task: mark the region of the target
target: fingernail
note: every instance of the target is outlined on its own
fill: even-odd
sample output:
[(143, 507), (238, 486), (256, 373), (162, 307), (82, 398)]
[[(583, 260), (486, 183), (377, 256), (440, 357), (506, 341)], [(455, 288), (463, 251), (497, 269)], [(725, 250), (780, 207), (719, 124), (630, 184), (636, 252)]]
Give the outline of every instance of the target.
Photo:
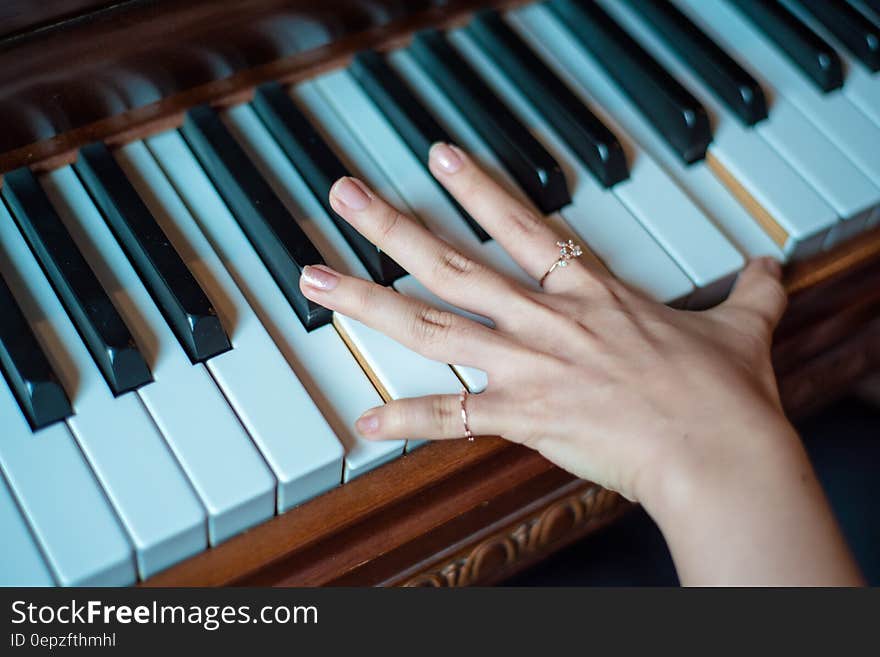
[(766, 272), (772, 276), (779, 278), (781, 275), (781, 266), (778, 261), (771, 257), (766, 257), (761, 259), (761, 265)]
[(334, 184), (331, 190), (331, 195), (344, 205), (353, 210), (359, 211), (365, 209), (369, 204), (371, 200), (370, 192), (366, 186), (358, 180), (350, 177), (343, 177)]
[(462, 166), (463, 160), (453, 147), (448, 144), (441, 142), (437, 142), (431, 148), (429, 152), (429, 158), (441, 168), (445, 172), (451, 174), (457, 172)]
[(367, 435), (376, 433), (379, 428), (379, 418), (377, 414), (372, 411), (368, 411), (360, 417), (356, 422), (356, 429), (362, 434)]
[(339, 276), (334, 272), (328, 268), (320, 266), (307, 266), (303, 268), (301, 276), (302, 280), (309, 286), (318, 289), (326, 291), (334, 289), (337, 285), (339, 281)]

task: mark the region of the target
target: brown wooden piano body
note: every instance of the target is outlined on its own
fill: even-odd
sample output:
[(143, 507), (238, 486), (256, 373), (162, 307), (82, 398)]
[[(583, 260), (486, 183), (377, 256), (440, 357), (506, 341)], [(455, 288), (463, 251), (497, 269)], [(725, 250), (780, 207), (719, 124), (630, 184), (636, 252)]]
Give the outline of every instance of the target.
[[(345, 63), (347, 56), (361, 48), (400, 45), (415, 28), (459, 24), (474, 8), (513, 2), (365, 0), (310, 2), (294, 0), (252, 0), (226, 3), (207, 0), (129, 0), (114, 3), (98, 0), (13, 1), (0, 6), (0, 173), (25, 164), (44, 171), (73, 160), (77, 147), (99, 138), (116, 145), (178, 124), (185, 109), (200, 103), (227, 105), (247, 100), (254, 86), (267, 80), (295, 81)], [(386, 584), (450, 586), (494, 583), (623, 514), (631, 506), (616, 495), (568, 475), (533, 452), (493, 438), (428, 445), (152, 578), (146, 585), (363, 585)], [(787, 267), (785, 277), (792, 301), (775, 340), (774, 359), (786, 407), (794, 417), (833, 400), (880, 366), (880, 232), (879, 228), (814, 259)]]

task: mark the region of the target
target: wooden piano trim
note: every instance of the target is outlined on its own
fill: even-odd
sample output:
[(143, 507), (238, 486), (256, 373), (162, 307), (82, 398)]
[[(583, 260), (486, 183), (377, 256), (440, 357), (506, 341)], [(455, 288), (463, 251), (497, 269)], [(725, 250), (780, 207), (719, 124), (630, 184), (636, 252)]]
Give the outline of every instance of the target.
[[(528, 0), (442, 0), (435, 7), (409, 11), (387, 24), (378, 24), (361, 31), (345, 30), (339, 39), (318, 47), (294, 53), (265, 63), (240, 69), (225, 77), (207, 82), (189, 85), (182, 81), (179, 89), (158, 101), (117, 113), (111, 111), (91, 122), (65, 130), (54, 136), (5, 150), (0, 147), (0, 174), (22, 166), (29, 166), (38, 171), (47, 171), (75, 161), (77, 148), (95, 141), (105, 141), (112, 145), (120, 145), (181, 124), (186, 110), (200, 104), (224, 107), (249, 100), (255, 88), (264, 82), (275, 81), (292, 84), (347, 64), (352, 54), (366, 48), (387, 49), (402, 46), (418, 29), (451, 27), (463, 23), (475, 9), (490, 7), (508, 8), (523, 4)], [(28, 62), (26, 73), (60, 80), (59, 93), (73, 87), (82, 97), (82, 102), (100, 104), (97, 92), (89, 87), (91, 81), (84, 75), (67, 77), (60, 67), (59, 55), (75, 59), (79, 53), (70, 50), (70, 41), (109, 38), (108, 56), (128, 55), (126, 43), (135, 43), (161, 29), (154, 24), (145, 26), (132, 23), (122, 38), (84, 20), (81, 34), (71, 34), (65, 42), (59, 39), (60, 45), (49, 43), (44, 61)], [(247, 20), (256, 21), (268, 7), (300, 8), (305, 14), (314, 9), (314, 4), (304, 0), (253, 0), (240, 10), (243, 29), (254, 26)], [(187, 16), (202, 4), (211, 9), (210, 0), (177, 0), (181, 8), (177, 13)], [(12, 66), (16, 54), (15, 43), (4, 52), (4, 42), (0, 40), (0, 65)], [(150, 2), (130, 0), (117, 5), (123, 10), (128, 5), (149, 10)], [(170, 11), (166, 28), (173, 32), (182, 20)], [(165, 45), (157, 49), (156, 57), (181, 54)], [(340, 23), (346, 24), (352, 20), (350, 7), (341, 9)], [(190, 38), (189, 47), (205, 50), (195, 34), (187, 34)], [(196, 18), (210, 20), (210, 12), (196, 13)], [(0, 79), (0, 104), (4, 99), (4, 80)], [(367, 0), (380, 6), (389, 0)], [(13, 76), (13, 82), (7, 86), (16, 86), (20, 80)], [(214, 6), (212, 13), (218, 14), (222, 11)], [(86, 48), (81, 56), (86, 56), (91, 52)]]
[[(619, 496), (572, 477), (533, 452), (497, 438), (483, 438), (472, 443), (462, 440), (427, 445), (144, 582), (146, 586), (252, 585), (412, 585), (451, 586), (494, 583), (612, 520), (631, 506)], [(777, 334), (774, 357), (787, 410), (797, 416), (839, 396), (855, 382), (880, 366), (880, 228), (811, 261), (791, 265), (786, 272), (786, 288), (792, 293), (789, 308)]]

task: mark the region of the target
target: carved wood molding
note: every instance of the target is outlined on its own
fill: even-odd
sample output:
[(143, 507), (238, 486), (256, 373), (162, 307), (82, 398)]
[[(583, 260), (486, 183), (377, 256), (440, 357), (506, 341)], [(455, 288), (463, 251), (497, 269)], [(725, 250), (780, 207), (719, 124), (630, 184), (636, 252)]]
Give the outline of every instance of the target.
[(487, 538), (405, 581), (402, 585), (408, 587), (460, 587), (490, 583), (558, 549), (575, 538), (594, 529), (622, 512), (630, 503), (617, 494), (590, 483), (585, 483), (583, 488), (522, 520), (511, 525)]

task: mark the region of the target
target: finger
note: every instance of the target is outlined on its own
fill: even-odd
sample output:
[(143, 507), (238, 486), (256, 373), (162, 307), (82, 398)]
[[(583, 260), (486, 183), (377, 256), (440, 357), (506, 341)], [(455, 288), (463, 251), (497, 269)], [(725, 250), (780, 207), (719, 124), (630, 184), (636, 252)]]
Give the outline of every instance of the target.
[[(439, 182), (452, 194), (462, 207), (486, 229), (530, 276), (540, 281), (560, 255), (559, 236), (534, 210), (511, 195), (458, 147), (438, 142), (431, 149), (429, 159), (430, 169)], [(584, 283), (591, 276), (581, 262), (571, 261), (565, 271), (554, 271), (545, 282), (545, 289), (552, 292), (571, 290)]]
[[(461, 396), (457, 395), (435, 395), (422, 397), (394, 400), (364, 413), (357, 421), (356, 428), (363, 436), (372, 439), (427, 439), (438, 440), (464, 438), (466, 434), (462, 412)], [(494, 420), (496, 413), (492, 407), (491, 397), (485, 395), (467, 395), (465, 399), (468, 427), (474, 436), (501, 434)]]
[(330, 201), (335, 211), (374, 244), (383, 250), (434, 293), (456, 306), (496, 320), (511, 312), (510, 304), (514, 301), (515, 283), (467, 257), (433, 234), (420, 224), (391, 206), (372, 192), (362, 181), (352, 178), (342, 178), (335, 183), (330, 192)]
[(781, 282), (781, 268), (778, 262), (771, 258), (762, 258), (751, 262), (739, 275), (735, 286), (728, 298), (722, 305), (722, 309), (732, 309), (749, 313), (762, 322), (772, 331), (778, 323), (786, 307), (787, 297)]
[(300, 280), (300, 288), (306, 297), (330, 309), (346, 315), (385, 334), (427, 358), (441, 362), (472, 366), (487, 370), (496, 359), (509, 357), (506, 341), (495, 331), (479, 323), (450, 312), (442, 311), (398, 293), (392, 289), (359, 278), (342, 275), (323, 265), (305, 267)]

